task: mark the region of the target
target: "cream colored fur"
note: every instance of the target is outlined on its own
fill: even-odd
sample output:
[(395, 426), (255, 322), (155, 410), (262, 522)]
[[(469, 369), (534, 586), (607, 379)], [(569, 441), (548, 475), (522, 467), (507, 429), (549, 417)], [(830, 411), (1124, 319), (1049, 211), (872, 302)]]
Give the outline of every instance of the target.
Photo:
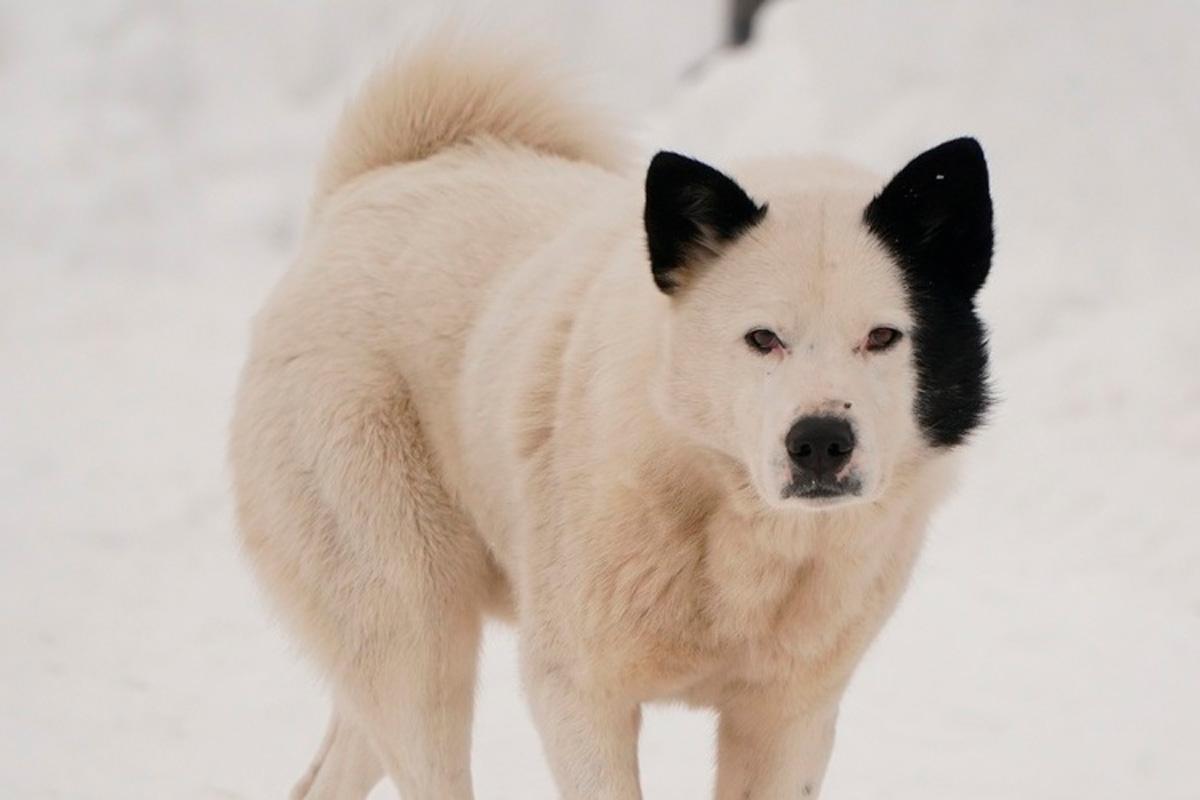
[[(922, 445), (911, 417), (913, 385), (907, 357), (869, 364), (851, 346), (872, 323), (909, 324), (896, 272), (857, 221), (879, 180), (846, 165), (798, 158), (742, 165), (732, 172), (751, 194), (772, 204), (763, 223), (694, 272), (681, 293), (668, 298), (652, 283), (641, 224), (641, 175), (614, 172), (622, 151), (608, 128), (529, 62), (436, 43), (378, 73), (344, 117), (323, 168), (303, 250), (258, 317), (233, 420), (231, 454), (244, 547), (270, 599), (331, 684), (335, 708), (326, 741), (294, 797), (361, 798), (386, 773), (407, 800), (472, 798), (469, 750), (475, 667), (482, 620), (490, 612), (513, 620), (519, 629), (525, 689), (562, 797), (638, 799), (637, 736), (641, 704), (673, 699), (719, 711), (718, 798), (816, 798), (829, 756), (840, 697), (855, 666), (898, 600), (918, 550), (928, 514), (947, 482), (949, 462)], [(782, 436), (797, 413), (852, 403), (867, 491), (860, 503), (821, 508), (777, 499)], [(797, 357), (771, 362), (747, 351), (741, 336), (763, 322), (792, 337)]]

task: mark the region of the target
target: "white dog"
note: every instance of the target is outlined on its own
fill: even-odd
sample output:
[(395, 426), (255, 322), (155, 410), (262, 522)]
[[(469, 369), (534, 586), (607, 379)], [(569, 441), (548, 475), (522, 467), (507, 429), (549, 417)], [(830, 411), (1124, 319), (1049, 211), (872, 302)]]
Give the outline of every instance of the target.
[(484, 614), (507, 616), (518, 627), (525, 687), (556, 782), (564, 798), (638, 799), (637, 742), (641, 704), (665, 698), (713, 708), (720, 714), (716, 796), (730, 800), (817, 797), (844, 687), (906, 585), (930, 512), (948, 485), (953, 454), (987, 411), (986, 347), (973, 301), (987, 274), (992, 254), (992, 214), (984, 155), (972, 139), (953, 140), (920, 155), (888, 182), (839, 161), (788, 158), (732, 165), (733, 178), (691, 158), (663, 151), (634, 175), (621, 171), (622, 148), (604, 124), (533, 63), (439, 41), (379, 72), (344, 116), (324, 165), (303, 250), (258, 317), (233, 421), (232, 452), (240, 523), (248, 556), (283, 618), (332, 683), (335, 707), (327, 738), (295, 797), (362, 798), (386, 773), (406, 800), (471, 798), (470, 731), (477, 655)]

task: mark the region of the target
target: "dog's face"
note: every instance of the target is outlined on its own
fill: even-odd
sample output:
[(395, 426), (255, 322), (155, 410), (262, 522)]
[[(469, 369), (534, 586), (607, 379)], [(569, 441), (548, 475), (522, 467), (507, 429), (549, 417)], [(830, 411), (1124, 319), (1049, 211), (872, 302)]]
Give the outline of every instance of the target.
[(880, 191), (846, 169), (816, 168), (794, 171), (783, 164), (765, 164), (749, 173), (762, 206), (729, 178), (699, 162), (665, 152), (657, 155), (648, 171), (645, 221), (654, 279), (671, 298), (658, 389), (660, 411), (678, 430), (738, 461), (763, 501), (773, 507), (822, 508), (877, 499), (886, 492), (895, 472), (938, 449), (958, 446), (979, 423), (987, 407), (985, 341), (972, 301), (989, 269), (992, 246), (991, 206), (983, 154), (972, 140), (955, 140), (919, 156)]

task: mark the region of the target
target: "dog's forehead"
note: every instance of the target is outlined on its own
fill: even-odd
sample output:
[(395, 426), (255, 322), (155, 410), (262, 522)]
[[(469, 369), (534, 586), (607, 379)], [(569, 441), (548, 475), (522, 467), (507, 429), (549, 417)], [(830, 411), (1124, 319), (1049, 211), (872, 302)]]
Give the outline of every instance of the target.
[(807, 315), (820, 308), (846, 316), (890, 316), (901, 323), (907, 315), (907, 300), (902, 274), (882, 244), (870, 233), (863, 219), (863, 211), (873, 195), (869, 189), (813, 188), (781, 192), (762, 198), (768, 205), (768, 213), (753, 231), (742, 258), (734, 257), (734, 271), (747, 267), (757, 274), (748, 282), (743, 274), (743, 288), (757, 300), (795, 307)]
[(851, 163), (828, 157), (762, 159), (739, 165), (738, 175), (756, 201), (767, 204), (768, 211), (756, 232), (763, 245), (801, 256), (806, 264), (825, 272), (858, 265), (873, 265), (887, 261), (885, 252), (864, 223), (864, 210), (885, 182), (880, 176)]

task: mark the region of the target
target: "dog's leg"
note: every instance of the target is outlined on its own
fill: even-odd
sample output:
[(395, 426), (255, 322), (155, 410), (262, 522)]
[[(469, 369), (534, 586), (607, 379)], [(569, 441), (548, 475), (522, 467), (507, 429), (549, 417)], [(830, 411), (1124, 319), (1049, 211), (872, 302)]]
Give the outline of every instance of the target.
[(292, 606), (301, 610), (302, 631), (333, 685), (339, 715), (365, 736), (404, 800), (467, 800), (471, 799), (470, 749), (474, 686), (483, 610), (494, 576), (484, 544), (444, 490), (406, 393), (394, 385), (395, 377), (386, 372), (370, 383), (378, 393), (334, 387), (338, 394), (321, 400), (312, 492), (323, 501), (299, 541), (309, 551), (284, 563), (297, 564), (279, 579), (300, 585)]
[(523, 658), (523, 668), (534, 719), (563, 800), (640, 800), (637, 755), (640, 708), (637, 704), (608, 697), (598, 691), (589, 691), (580, 687), (559, 669), (547, 668)]
[(309, 769), (290, 794), (293, 800), (363, 800), (383, 776), (383, 769), (367, 738), (351, 723), (334, 711), (324, 740)]
[(429, 615), (424, 627), (403, 638), (400, 648), (393, 650), (381, 668), (372, 671), (373, 677), (351, 690), (359, 722), (366, 728), (389, 774), (405, 800), (469, 800), (473, 797), (470, 767), (471, 728), (481, 616), (477, 608), (462, 608), (449, 601), (440, 613)]
[(818, 796), (834, 740), (837, 711), (836, 702), (797, 712), (785, 698), (756, 697), (734, 701), (721, 709), (718, 736), (717, 800), (815, 800)]

